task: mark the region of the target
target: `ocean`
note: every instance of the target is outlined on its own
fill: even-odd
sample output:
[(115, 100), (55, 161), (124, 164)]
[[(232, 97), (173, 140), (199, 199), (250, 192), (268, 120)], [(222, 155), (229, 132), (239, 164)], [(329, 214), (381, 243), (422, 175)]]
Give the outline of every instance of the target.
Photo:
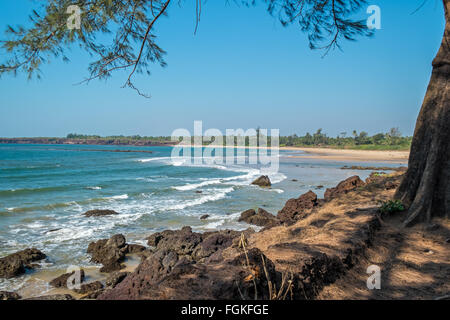
[[(0, 257), (26, 248), (35, 247), (49, 256), (43, 267), (47, 269), (63, 270), (71, 265), (86, 267), (93, 266), (86, 252), (89, 242), (121, 233), (125, 235), (128, 243), (146, 244), (145, 237), (155, 232), (167, 229), (177, 229), (187, 225), (200, 232), (209, 230), (228, 229), (244, 230), (250, 226), (237, 221), (241, 212), (247, 209), (261, 207), (275, 214), (281, 209), (287, 200), (312, 190), (322, 197), (326, 187), (333, 187), (342, 180), (357, 173), (364, 180), (371, 171), (347, 170), (339, 169), (345, 164), (357, 165), (362, 163), (347, 163), (291, 157), (302, 153), (298, 151), (280, 151), (279, 159), (280, 167), (278, 172), (269, 175), (273, 185), (271, 189), (256, 187), (250, 183), (262, 173), (258, 166), (240, 165), (191, 164), (171, 161), (171, 147), (100, 146), (80, 145), (43, 145), (5, 144), (0, 146)], [(0, 279), (0, 290), (15, 290), (24, 284), (29, 274), (12, 280)], [(120, 215), (87, 218), (81, 214), (91, 209), (113, 209)], [(153, 153), (123, 152), (104, 152), (118, 150), (145, 150)], [(362, 165), (395, 166), (391, 163), (365, 163)], [(199, 219), (204, 214), (210, 215), (207, 220)]]

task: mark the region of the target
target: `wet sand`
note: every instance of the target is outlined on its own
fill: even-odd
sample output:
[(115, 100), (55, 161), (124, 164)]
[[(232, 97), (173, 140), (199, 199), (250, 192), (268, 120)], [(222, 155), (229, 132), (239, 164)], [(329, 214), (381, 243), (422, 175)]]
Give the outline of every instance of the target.
[[(24, 299), (41, 296), (45, 296), (59, 294), (69, 294), (77, 299), (83, 297), (83, 294), (79, 294), (67, 288), (55, 288), (49, 285), (49, 282), (59, 276), (67, 272), (65, 269), (44, 269), (38, 269), (30, 274), (30, 276), (24, 283), (21, 288), (15, 291)], [(93, 266), (91, 267), (83, 267), (85, 274), (85, 279), (83, 284), (97, 281), (101, 281), (105, 285), (105, 281), (110, 274), (100, 272), (100, 267)], [(124, 272), (133, 272), (139, 264), (141, 260), (139, 256), (135, 254), (127, 254), (124, 262), (125, 268), (119, 271)]]

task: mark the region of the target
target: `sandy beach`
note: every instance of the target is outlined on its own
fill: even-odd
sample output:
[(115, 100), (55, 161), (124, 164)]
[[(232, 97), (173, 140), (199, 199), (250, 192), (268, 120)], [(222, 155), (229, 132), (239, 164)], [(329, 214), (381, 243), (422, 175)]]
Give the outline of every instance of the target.
[(397, 151), (385, 150), (381, 151), (377, 150), (361, 150), (341, 149), (319, 148), (284, 147), (280, 147), (280, 150), (289, 150), (293, 151), (297, 150), (307, 153), (304, 155), (293, 155), (289, 157), (302, 158), (307, 158), (338, 161), (365, 161), (372, 162), (376, 161), (402, 163), (406, 164), (408, 161), (409, 151)]
[[(291, 158), (305, 158), (334, 161), (367, 162), (390, 162), (402, 164), (407, 164), (409, 156), (409, 151), (385, 150), (365, 150), (343, 149), (322, 148), (312, 147), (279, 147), (279, 150), (298, 151), (303, 152), (307, 154), (290, 155)], [(226, 146), (223, 148), (243, 148), (262, 149), (263, 147)], [(201, 147), (197, 145), (193, 145), (193, 147)], [(182, 147), (182, 145), (177, 145), (178, 147)], [(207, 145), (202, 147), (208, 147)], [(210, 147), (216, 147), (215, 145)]]

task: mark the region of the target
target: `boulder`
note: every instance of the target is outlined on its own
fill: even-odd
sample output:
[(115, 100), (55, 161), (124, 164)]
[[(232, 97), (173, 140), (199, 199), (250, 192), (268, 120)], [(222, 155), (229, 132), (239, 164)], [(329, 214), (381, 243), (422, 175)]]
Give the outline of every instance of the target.
[(210, 260), (221, 259), (221, 251), (226, 248), (232, 245), (234, 239), (240, 236), (241, 232), (232, 230), (222, 230), (224, 231), (212, 232), (203, 234), (203, 240), (196, 247), (193, 252), (192, 256), (195, 261), (202, 261), (207, 258)]
[(193, 252), (195, 248), (202, 240), (202, 235), (199, 233), (192, 232), (192, 228), (188, 226), (184, 226), (181, 230), (165, 230), (165, 231), (156, 233), (147, 238), (148, 245), (154, 247), (158, 250), (170, 250), (175, 252), (179, 255), (185, 255), (190, 256)]
[(360, 187), (365, 185), (364, 181), (361, 180), (360, 177), (355, 175), (355, 176), (350, 177), (342, 181), (335, 187), (326, 189), (324, 197), (326, 201), (329, 201), (333, 199), (356, 189)]
[(208, 214), (204, 214), (206, 215), (202, 215), (200, 218), (200, 220), (204, 220), (210, 217), (209, 216)]
[(74, 289), (75, 292), (81, 294), (86, 294), (99, 291), (99, 290), (103, 289), (103, 285), (100, 281), (97, 281), (89, 283), (80, 285), (80, 289)]
[(124, 260), (125, 256), (128, 251), (128, 247), (124, 236), (120, 234), (112, 236), (110, 239), (105, 239), (99, 240), (95, 242), (91, 242), (88, 247), (87, 251), (91, 256), (91, 262), (100, 263), (104, 266), (99, 270), (102, 272), (110, 272), (119, 270), (125, 267), (121, 262)]
[(34, 248), (27, 248), (29, 249), (22, 250), (2, 258), (0, 258), (0, 278), (11, 278), (25, 273), (25, 269), (33, 269), (36, 265), (31, 263), (46, 258), (46, 255), (39, 250)]
[(134, 254), (138, 253), (142, 253), (143, 251), (147, 250), (147, 247), (143, 246), (144, 245), (132, 244), (128, 244), (127, 247), (127, 253)]
[(21, 299), (21, 296), (18, 294), (14, 292), (2, 291), (0, 291), (0, 300), (17, 300)]
[(251, 184), (260, 186), (261, 187), (269, 187), (271, 186), (271, 182), (268, 176), (266, 175), (262, 175), (251, 183)]
[[(242, 253), (216, 263), (193, 263), (184, 259), (166, 258), (171, 253), (167, 251), (160, 251), (139, 265), (137, 269), (113, 289), (106, 291), (97, 298), (101, 300), (166, 299), (187, 300), (219, 299), (224, 300), (255, 300), (255, 286), (258, 299), (269, 299), (265, 269), (271, 279), (278, 288), (280, 276), (275, 270), (274, 264), (257, 248), (248, 249), (247, 254)], [(170, 262), (165, 267), (163, 263), (166, 259)], [(264, 258), (265, 264), (261, 263)]]
[(90, 210), (84, 213), (85, 216), (88, 217), (96, 217), (110, 215), (115, 215), (120, 214), (115, 211), (111, 210), (104, 210), (97, 209), (93, 210)]
[(289, 199), (285, 204), (285, 206), (278, 212), (277, 216), (279, 220), (283, 223), (287, 223), (289, 224), (293, 223), (298, 220), (303, 218), (312, 212), (313, 208), (318, 205), (317, 195), (313, 191), (309, 191), (298, 198)]
[(62, 275), (50, 281), (50, 285), (57, 288), (67, 288), (67, 283), (70, 277), (71, 278), (71, 284), (74, 285), (77, 283), (81, 284), (84, 281), (85, 277), (85, 273), (83, 269), (81, 269), (79, 274), (79, 278), (77, 280), (77, 276), (74, 276), (76, 271), (69, 273), (62, 274)]
[(131, 274), (128, 272), (114, 272), (107, 278), (105, 282), (106, 286), (113, 288), (118, 284), (123, 281), (128, 274)]
[[(168, 230), (153, 234), (147, 238), (148, 244), (154, 248), (152, 254), (147, 256), (146, 260), (150, 259), (155, 255), (165, 255), (161, 259), (164, 270), (169, 270), (177, 261), (182, 260), (193, 262), (199, 262), (217, 260), (222, 260), (221, 254), (223, 250), (233, 245), (235, 240), (239, 238), (242, 232), (231, 230), (223, 230), (211, 232), (199, 233), (192, 232), (191, 227), (184, 227), (180, 230)], [(251, 229), (243, 231), (246, 235), (255, 232)]]
[(80, 298), (80, 300), (87, 300), (85, 299), (93, 300), (97, 299), (104, 291), (105, 290), (101, 289), (99, 290), (93, 291), (88, 293)]
[(272, 227), (280, 224), (279, 220), (273, 215), (265, 210), (261, 208), (258, 208), (258, 211), (251, 209), (242, 212), (240, 218), (237, 220), (240, 222), (244, 222), (255, 225), (263, 227)]

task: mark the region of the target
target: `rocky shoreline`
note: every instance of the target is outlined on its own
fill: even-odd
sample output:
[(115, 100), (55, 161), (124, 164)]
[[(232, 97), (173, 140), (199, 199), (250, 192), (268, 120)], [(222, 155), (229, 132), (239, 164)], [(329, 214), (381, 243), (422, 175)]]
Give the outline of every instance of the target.
[[(83, 299), (115, 300), (120, 299), (308, 299), (314, 299), (323, 287), (334, 282), (354, 266), (359, 258), (370, 245), (380, 225), (381, 214), (378, 209), (378, 202), (389, 199), (401, 180), (403, 171), (387, 175), (373, 174), (363, 182), (358, 176), (353, 176), (326, 190), (324, 199), (320, 199), (311, 191), (287, 201), (284, 207), (275, 215), (261, 208), (243, 211), (239, 220), (262, 228), (258, 233), (252, 228), (243, 231), (225, 230), (201, 233), (193, 232), (191, 227), (186, 226), (179, 230), (167, 230), (149, 235), (146, 239), (148, 246), (127, 243), (125, 237), (121, 234), (89, 243), (87, 250), (92, 262), (103, 265), (99, 271), (105, 274), (105, 280), (86, 281), (84, 271), (63, 274), (49, 282), (54, 288), (67, 288), (76, 275), (80, 285), (72, 291)], [(13, 277), (37, 267), (33, 262), (46, 258), (45, 254), (36, 249), (32, 248), (0, 258), (0, 277)], [(125, 256), (130, 254), (138, 256), (141, 262), (133, 272), (123, 272)], [(75, 299), (70, 293), (32, 298), (62, 300)], [(103, 215), (118, 214), (113, 211), (86, 212), (87, 220)], [(0, 299), (21, 299), (17, 293), (2, 291)]]

